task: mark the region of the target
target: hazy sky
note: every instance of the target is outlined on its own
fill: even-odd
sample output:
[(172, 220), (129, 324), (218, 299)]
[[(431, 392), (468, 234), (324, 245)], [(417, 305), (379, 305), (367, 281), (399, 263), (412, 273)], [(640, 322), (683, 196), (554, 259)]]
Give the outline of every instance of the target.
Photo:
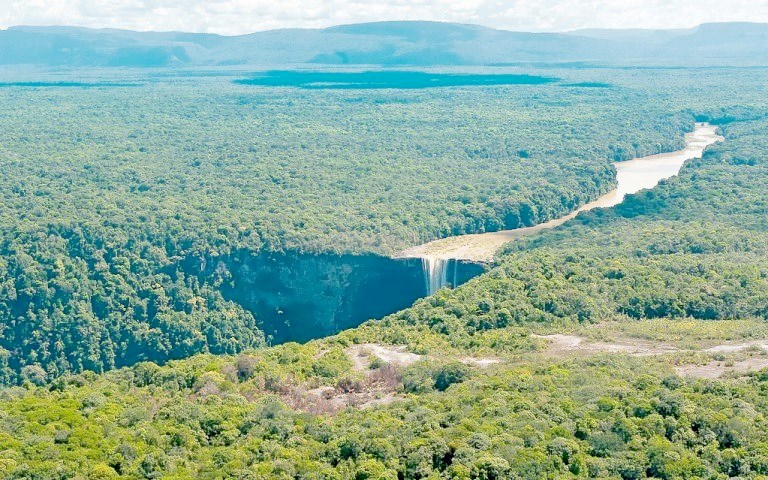
[(430, 20), (472, 23), (505, 29), (528, 31), (557, 31), (593, 27), (620, 28), (669, 28), (688, 27), (711, 21), (745, 21), (768, 22), (768, 0), (17, 0), (0, 0), (0, 28), (16, 25), (76, 25), (92, 27), (111, 27), (141, 30), (171, 30), (234, 34), (284, 27), (322, 27), (339, 24), (383, 20)]

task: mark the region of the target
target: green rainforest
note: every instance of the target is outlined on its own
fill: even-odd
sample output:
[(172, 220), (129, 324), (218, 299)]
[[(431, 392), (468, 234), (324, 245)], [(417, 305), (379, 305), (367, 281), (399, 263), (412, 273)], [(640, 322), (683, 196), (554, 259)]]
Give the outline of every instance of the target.
[[(0, 31), (0, 311), (0, 479), (264, 479), (307, 480), (697, 479), (768, 478), (768, 63), (758, 59), (766, 35), (745, 24), (737, 34), (721, 26), (638, 49), (596, 37), (516, 34), (454, 24), (371, 24), (370, 36), (350, 26), (274, 37), (189, 37), (121, 31), (94, 33), (22, 28)], [(683, 149), (687, 133), (704, 121), (725, 138), (657, 186), (628, 196), (618, 206), (584, 212), (561, 226), (509, 242), (486, 265), (451, 260), (449, 287), (430, 293), (428, 262), (398, 255), (409, 247), (446, 237), (525, 228), (559, 218), (617, 187), (617, 162)], [(711, 39), (728, 33), (737, 38), (718, 54)]]

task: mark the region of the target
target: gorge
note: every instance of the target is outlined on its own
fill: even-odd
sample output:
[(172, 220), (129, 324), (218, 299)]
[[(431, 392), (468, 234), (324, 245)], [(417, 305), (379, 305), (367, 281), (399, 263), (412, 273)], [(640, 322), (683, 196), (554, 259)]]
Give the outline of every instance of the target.
[(341, 255), (292, 252), (256, 254), (246, 251), (204, 261), (189, 258), (184, 270), (205, 277), (225, 273), (221, 288), (223, 297), (242, 306), (258, 319), (267, 339), (273, 343), (304, 341), (334, 334), (342, 330), (354, 327), (370, 319), (380, 318), (410, 306), (420, 298), (432, 295), (442, 288), (459, 286), (486, 271), (497, 249), (509, 241), (561, 225), (584, 211), (618, 205), (625, 196), (656, 185), (662, 180), (675, 176), (687, 160), (700, 157), (707, 146), (722, 140), (712, 125), (700, 123), (686, 138), (686, 149), (616, 163), (617, 186), (614, 190), (562, 217), (530, 227), (487, 233), (448, 237), (409, 249), (394, 258), (376, 255)]
[(425, 260), (400, 258), (396, 259), (375, 255), (321, 255), (293, 252), (252, 254), (246, 250), (231, 255), (202, 261), (190, 258), (185, 262), (184, 271), (207, 278), (215, 276), (226, 278), (220, 287), (223, 297), (240, 305), (254, 315), (268, 340), (275, 344), (293, 341), (305, 341), (334, 334), (342, 330), (354, 327), (370, 319), (380, 318), (410, 306), (418, 299), (432, 294), (446, 286), (458, 286), (486, 271), (486, 265), (460, 260)]

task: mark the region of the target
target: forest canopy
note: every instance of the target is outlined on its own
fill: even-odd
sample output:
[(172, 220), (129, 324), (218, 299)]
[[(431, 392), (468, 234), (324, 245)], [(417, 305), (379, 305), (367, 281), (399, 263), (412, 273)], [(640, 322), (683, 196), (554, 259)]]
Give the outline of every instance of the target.
[[(234, 252), (392, 254), (405, 247), (438, 237), (530, 225), (559, 216), (611, 189), (614, 181), (613, 161), (678, 148), (694, 120), (690, 113), (649, 101), (649, 93), (631, 86), (601, 90), (542, 85), (442, 88), (423, 90), (318, 91), (234, 85), (228, 76), (188, 76), (176, 80), (129, 75), (117, 82), (112, 72), (95, 73), (87, 84), (131, 82), (135, 86), (62, 87), (58, 78), (44, 85), (0, 88), (0, 143), (1, 236), (0, 303), (1, 347), (8, 352), (9, 382), (19, 382), (25, 367), (42, 370), (46, 376), (89, 370), (98, 372), (146, 360), (160, 362), (201, 352), (233, 353), (265, 344), (260, 318), (221, 294), (221, 287), (232, 278), (216, 259)], [(21, 70), (16, 80), (28, 83), (28, 72)]]

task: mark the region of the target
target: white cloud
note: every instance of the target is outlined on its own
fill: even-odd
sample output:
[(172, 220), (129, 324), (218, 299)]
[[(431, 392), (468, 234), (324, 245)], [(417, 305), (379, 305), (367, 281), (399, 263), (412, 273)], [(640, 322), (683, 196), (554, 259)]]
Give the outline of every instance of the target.
[(75, 25), (99, 28), (106, 27), (142, 30), (172, 30), (234, 34), (239, 34), (268, 29), (293, 27), (314, 28), (346, 23), (386, 20), (429, 20), (476, 23), (503, 29), (531, 31), (558, 31), (581, 28), (673, 28), (688, 27), (711, 21), (749, 21), (768, 22), (768, 0), (451, 0), (100, 0), (0, 0), (0, 28), (16, 25)]

